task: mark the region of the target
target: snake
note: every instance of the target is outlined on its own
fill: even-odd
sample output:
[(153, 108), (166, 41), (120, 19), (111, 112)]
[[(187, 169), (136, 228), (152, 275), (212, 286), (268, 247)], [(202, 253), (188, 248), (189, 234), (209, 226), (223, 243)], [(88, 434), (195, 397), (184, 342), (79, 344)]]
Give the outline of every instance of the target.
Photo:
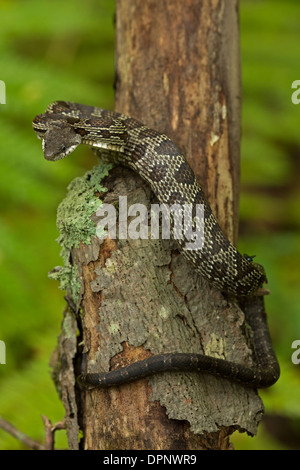
[[(55, 161), (62, 159), (71, 153), (81, 144), (87, 145), (98, 154), (108, 156), (114, 164), (126, 166), (134, 171), (149, 185), (160, 204), (190, 204), (195, 209), (199, 204), (203, 205), (203, 242), (200, 248), (192, 250), (187, 248), (187, 241), (185, 237), (176, 240), (182, 254), (192, 265), (196, 272), (222, 293), (235, 299), (242, 308), (245, 316), (245, 322), (252, 328), (255, 365), (249, 366), (202, 354), (172, 352), (154, 355), (121, 368), (104, 372), (79, 374), (78, 384), (83, 388), (108, 387), (130, 382), (155, 374), (167, 371), (193, 371), (212, 374), (254, 388), (270, 387), (279, 379), (280, 367), (272, 346), (264, 305), (264, 290), (262, 286), (267, 280), (264, 268), (247, 255), (242, 255), (224, 234), (217, 221), (202, 189), (185, 157), (173, 141), (167, 136), (122, 113), (93, 106), (64, 101), (55, 101), (48, 106), (45, 112), (36, 116), (33, 121), (33, 128), (38, 138), (42, 140), (43, 155), (46, 160)], [(197, 221), (194, 209), (191, 222), (194, 228)]]

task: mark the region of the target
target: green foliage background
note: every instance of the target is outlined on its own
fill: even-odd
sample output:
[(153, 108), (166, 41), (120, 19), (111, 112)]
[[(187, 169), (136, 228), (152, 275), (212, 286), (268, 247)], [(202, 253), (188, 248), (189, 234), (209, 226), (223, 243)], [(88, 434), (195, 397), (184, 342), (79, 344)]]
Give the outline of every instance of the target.
[[(114, 55), (113, 0), (70, 1), (0, 0), (0, 79), (6, 83), (6, 105), (0, 105), (0, 190), (1, 204), (0, 235), (0, 339), (5, 341), (7, 350), (6, 365), (0, 365), (0, 414), (34, 439), (43, 441), (43, 428), (40, 415), (45, 414), (54, 422), (63, 418), (64, 412), (50, 378), (48, 362), (55, 346), (64, 307), (63, 293), (55, 282), (48, 279), (46, 273), (61, 262), (58, 245), (54, 242), (58, 235), (55, 225), (57, 206), (64, 196), (67, 184), (96, 163), (91, 151), (83, 148), (58, 164), (47, 163), (42, 156), (41, 145), (31, 128), (32, 118), (54, 100), (60, 99), (113, 108)], [(300, 447), (300, 368), (291, 363), (291, 343), (300, 337), (300, 281), (299, 198), (300, 141), (299, 128), (300, 106), (292, 105), (291, 98), (293, 81), (300, 78), (298, 45), (300, 34), (299, 28), (300, 4), (298, 0), (241, 0), (242, 75), (243, 79), (242, 160), (240, 218), (240, 248), (242, 252), (254, 253), (267, 270), (272, 295), (267, 300), (272, 337), (281, 363), (282, 377), (274, 387), (261, 393), (268, 415), (285, 419), (293, 429), (293, 441), (287, 432), (283, 438), (261, 426), (257, 437), (252, 438), (236, 433), (232, 439), (236, 448), (276, 449)], [(21, 444), (0, 430), (0, 449), (22, 449)], [(64, 430), (57, 437), (57, 447), (67, 447)]]

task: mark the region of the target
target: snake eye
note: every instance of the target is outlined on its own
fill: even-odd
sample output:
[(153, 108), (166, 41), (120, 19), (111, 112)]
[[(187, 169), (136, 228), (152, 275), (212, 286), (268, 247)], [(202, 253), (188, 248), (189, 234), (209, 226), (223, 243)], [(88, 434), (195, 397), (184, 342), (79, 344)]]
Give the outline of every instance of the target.
[(247, 261), (252, 262), (256, 255), (252, 255), (244, 254), (244, 257)]
[(65, 152), (66, 150), (66, 146), (64, 145), (63, 144), (60, 148), (61, 152)]

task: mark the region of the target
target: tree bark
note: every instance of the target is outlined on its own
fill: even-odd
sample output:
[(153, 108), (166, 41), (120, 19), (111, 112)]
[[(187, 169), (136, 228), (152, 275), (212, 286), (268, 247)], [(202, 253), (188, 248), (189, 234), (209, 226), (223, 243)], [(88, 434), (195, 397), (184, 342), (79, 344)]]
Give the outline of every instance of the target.
[(176, 143), (188, 160), (205, 192), (218, 221), (231, 241), (237, 242), (240, 156), (240, 102), (241, 96), (238, 0), (219, 0), (208, 2), (197, 0), (159, 2), (155, 0), (144, 2), (136, 0), (129, 2), (118, 0), (116, 22), (116, 93), (115, 108), (145, 122), (151, 127), (165, 133)]
[[(238, 0), (217, 0), (210, 2), (195, 0), (165, 2), (132, 0), (116, 0), (116, 95), (115, 108), (170, 136), (186, 156), (206, 194), (223, 230), (234, 243), (237, 239), (238, 221), (240, 120), (240, 73)], [(83, 310), (79, 328), (82, 334), (84, 358), (88, 372), (113, 369), (160, 352), (200, 352), (238, 362), (251, 363), (252, 359), (242, 313), (236, 304), (225, 298), (197, 275), (177, 250), (171, 240), (112, 240), (108, 238), (102, 243), (95, 235), (90, 243), (72, 249), (72, 263), (77, 266), (81, 281), (81, 293), (78, 302)], [(87, 449), (230, 449), (228, 436), (236, 429), (254, 434), (263, 412), (262, 404), (255, 391), (205, 374), (183, 373), (165, 373), (127, 385), (78, 393), (77, 404), (70, 393), (65, 394), (70, 417), (69, 440), (76, 447), (74, 419), (79, 421), (83, 434), (82, 446)], [(99, 195), (104, 202), (116, 203), (119, 195), (128, 195), (128, 205), (137, 202), (150, 206), (153, 199), (150, 189), (137, 175), (126, 169), (114, 168), (102, 183), (109, 191)]]

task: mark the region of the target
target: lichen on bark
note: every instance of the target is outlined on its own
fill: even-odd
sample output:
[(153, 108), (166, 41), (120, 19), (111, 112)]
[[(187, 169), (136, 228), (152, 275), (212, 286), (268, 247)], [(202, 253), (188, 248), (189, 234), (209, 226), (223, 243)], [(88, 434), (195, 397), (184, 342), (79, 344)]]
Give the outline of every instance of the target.
[(57, 227), (60, 233), (57, 241), (61, 247), (61, 256), (64, 262), (64, 266), (55, 268), (49, 273), (49, 277), (59, 281), (61, 289), (70, 293), (75, 304), (79, 302), (81, 288), (81, 284), (78, 278), (78, 267), (70, 262), (70, 253), (73, 247), (78, 248), (81, 243), (89, 245), (96, 232), (96, 227), (91, 217), (97, 210), (101, 206), (102, 202), (95, 194), (105, 192), (106, 188), (102, 186), (101, 181), (108, 173), (113, 165), (101, 162), (82, 176), (74, 179), (68, 186), (66, 197), (60, 204), (57, 211)]

